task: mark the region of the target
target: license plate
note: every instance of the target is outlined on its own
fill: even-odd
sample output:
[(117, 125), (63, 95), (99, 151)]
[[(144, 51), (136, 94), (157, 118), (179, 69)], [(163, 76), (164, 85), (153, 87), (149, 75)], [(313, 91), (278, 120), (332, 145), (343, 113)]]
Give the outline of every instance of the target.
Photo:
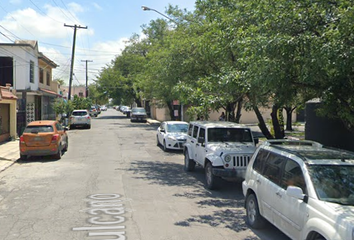
[(34, 137), (34, 140), (37, 141), (43, 141), (43, 138), (41, 137)]

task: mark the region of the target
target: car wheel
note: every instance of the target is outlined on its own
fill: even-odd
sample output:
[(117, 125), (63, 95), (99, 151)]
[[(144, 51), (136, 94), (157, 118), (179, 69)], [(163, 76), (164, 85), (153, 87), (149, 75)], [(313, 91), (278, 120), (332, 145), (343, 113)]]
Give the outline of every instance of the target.
[(67, 138), (65, 147), (64, 147), (63, 151), (66, 151), (64, 152), (68, 151), (68, 138)]
[(20, 155), (20, 160), (26, 160), (27, 159), (27, 155), (21, 154)]
[(75, 126), (74, 125), (70, 125), (70, 129), (75, 129)]
[(59, 159), (57, 160), (61, 159), (62, 154), (61, 145), (60, 145), (58, 149), (58, 150), (57, 154), (54, 155), (55, 159)]
[(260, 214), (257, 199), (255, 195), (253, 194), (249, 194), (246, 199), (246, 220), (249, 226), (255, 229), (260, 229), (264, 227), (266, 222), (266, 221)]
[(220, 179), (216, 176), (213, 174), (212, 170), (212, 166), (211, 162), (207, 162), (205, 168), (206, 186), (207, 188), (211, 190), (215, 189), (220, 185), (218, 184)]
[(167, 147), (165, 139), (163, 142), (163, 149), (166, 153), (169, 149)]
[(87, 127), (87, 129), (91, 129), (91, 125), (89, 124)]
[(195, 168), (195, 163), (196, 165), (195, 161), (190, 159), (189, 157), (188, 150), (185, 150), (184, 159), (184, 170), (188, 172), (193, 171)]

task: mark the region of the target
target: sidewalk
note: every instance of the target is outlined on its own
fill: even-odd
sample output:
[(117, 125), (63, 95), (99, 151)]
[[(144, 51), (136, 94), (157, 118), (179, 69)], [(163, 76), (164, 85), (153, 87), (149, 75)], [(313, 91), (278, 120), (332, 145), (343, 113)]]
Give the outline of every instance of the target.
[(154, 119), (148, 118), (147, 119), (147, 123), (151, 125), (159, 125), (160, 123), (160, 121)]
[(19, 151), (19, 140), (18, 139), (11, 141), (7, 141), (3, 143), (0, 144), (0, 172), (4, 171), (6, 169), (12, 165), (18, 160), (20, 156)]

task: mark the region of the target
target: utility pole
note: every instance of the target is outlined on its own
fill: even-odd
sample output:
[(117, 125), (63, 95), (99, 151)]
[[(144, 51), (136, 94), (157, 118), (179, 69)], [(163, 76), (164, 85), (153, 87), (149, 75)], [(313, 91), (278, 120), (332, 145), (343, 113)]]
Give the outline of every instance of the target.
[(91, 60), (81, 60), (81, 62), (86, 62), (86, 89), (85, 87), (86, 91), (86, 94), (85, 95), (87, 99), (88, 95), (88, 62), (94, 62)]
[(87, 25), (86, 27), (83, 27), (79, 25), (68, 25), (64, 23), (65, 28), (66, 27), (70, 27), (74, 28), (73, 44), (72, 48), (72, 52), (71, 65), (70, 72), (69, 85), (68, 100), (72, 99), (71, 98), (71, 89), (73, 76), (74, 58), (75, 51), (76, 37), (76, 32), (78, 28), (81, 29), (87, 29)]

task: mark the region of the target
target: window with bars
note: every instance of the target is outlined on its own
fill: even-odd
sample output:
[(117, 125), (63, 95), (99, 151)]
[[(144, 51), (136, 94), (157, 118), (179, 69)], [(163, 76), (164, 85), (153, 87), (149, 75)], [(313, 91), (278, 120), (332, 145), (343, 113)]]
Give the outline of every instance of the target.
[(47, 71), (46, 75), (47, 85), (50, 86), (51, 75), (49, 71)]
[(39, 79), (40, 83), (42, 83), (43, 85), (44, 81), (44, 72), (43, 68), (40, 68), (40, 72), (39, 70), (40, 74)]
[(34, 62), (32, 61), (30, 61), (30, 82), (33, 83), (34, 83)]

